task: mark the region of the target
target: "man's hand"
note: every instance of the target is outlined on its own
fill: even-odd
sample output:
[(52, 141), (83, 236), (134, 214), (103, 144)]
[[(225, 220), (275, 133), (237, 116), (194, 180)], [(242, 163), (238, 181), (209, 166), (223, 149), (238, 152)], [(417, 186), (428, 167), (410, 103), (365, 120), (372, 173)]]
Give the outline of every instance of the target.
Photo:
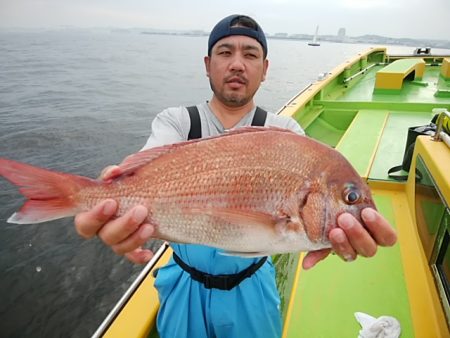
[[(131, 209), (121, 217), (115, 218), (118, 207), (118, 203), (112, 199), (106, 199), (87, 212), (83, 212), (76, 215), (75, 220), (75, 226), (78, 233), (86, 239), (94, 237), (96, 235), (117, 254), (124, 255), (132, 262), (142, 264), (150, 260), (153, 255), (152, 251), (140, 248), (144, 243), (149, 240), (154, 232), (154, 226), (144, 222), (148, 215), (148, 211), (146, 207), (138, 205)], [(103, 170), (100, 178), (104, 180), (109, 180), (120, 175), (120, 170), (118, 166), (110, 166)]]
[(303, 269), (309, 269), (328, 256), (332, 250), (343, 259), (346, 261), (354, 261), (358, 255), (366, 257), (371, 257), (376, 254), (378, 246), (393, 246), (397, 240), (397, 236), (395, 231), (384, 217), (372, 208), (366, 208), (361, 212), (361, 216), (364, 222), (365, 227), (349, 213), (344, 213), (338, 217), (338, 227), (330, 231), (329, 238), (332, 245), (332, 249), (327, 249), (310, 252), (306, 255), (303, 261)]

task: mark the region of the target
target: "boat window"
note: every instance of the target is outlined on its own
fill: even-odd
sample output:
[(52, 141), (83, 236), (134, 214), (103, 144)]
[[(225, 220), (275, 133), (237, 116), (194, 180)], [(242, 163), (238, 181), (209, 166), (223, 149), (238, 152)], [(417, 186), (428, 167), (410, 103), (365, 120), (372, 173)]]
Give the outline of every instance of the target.
[(436, 259), (435, 264), (432, 265), (432, 269), (434, 274), (441, 300), (447, 319), (447, 323), (450, 327), (450, 245), (449, 247), (450, 239), (450, 209), (447, 208), (446, 212), (441, 223), (440, 232), (443, 235), (438, 235), (438, 239), (436, 243), (436, 247), (435, 251), (436, 255)]
[(444, 214), (445, 206), (437, 188), (432, 178), (421, 157), (419, 155), (416, 162), (416, 169), (417, 177), (415, 191), (416, 217), (418, 229), (427, 259), (430, 259), (441, 220)]
[(442, 282), (443, 291), (447, 299), (450, 299), (450, 251), (449, 244), (450, 238), (448, 228), (450, 225), (450, 213), (447, 213), (444, 223), (445, 222), (447, 226), (447, 231), (444, 232), (442, 243), (440, 246), (436, 262), (436, 269), (439, 274), (439, 278)]
[(445, 203), (439, 190), (424, 162), (422, 158), (418, 156), (416, 162), (417, 176), (415, 188), (416, 215), (417, 225), (421, 241), (427, 258), (434, 275), (436, 284), (447, 319), (447, 323), (450, 325), (450, 242), (450, 210)]

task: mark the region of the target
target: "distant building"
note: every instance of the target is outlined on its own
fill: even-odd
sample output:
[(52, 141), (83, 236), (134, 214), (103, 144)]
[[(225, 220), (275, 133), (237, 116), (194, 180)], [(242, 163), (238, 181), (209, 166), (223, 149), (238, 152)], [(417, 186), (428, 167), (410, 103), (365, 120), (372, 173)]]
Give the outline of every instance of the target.
[(293, 40), (294, 39), (309, 40), (310, 38), (310, 36), (306, 34), (293, 34), (290, 36)]
[(208, 33), (202, 30), (193, 30), (185, 32), (186, 35), (193, 36), (204, 36), (208, 35)]
[(287, 38), (288, 36), (288, 34), (286, 33), (276, 33), (275, 32), (274, 37), (279, 38)]

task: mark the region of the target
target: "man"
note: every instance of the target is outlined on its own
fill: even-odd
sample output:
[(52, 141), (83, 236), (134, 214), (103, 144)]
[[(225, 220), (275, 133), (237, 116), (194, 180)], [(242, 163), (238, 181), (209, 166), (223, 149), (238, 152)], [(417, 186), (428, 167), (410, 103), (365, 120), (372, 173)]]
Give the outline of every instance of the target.
[[(159, 291), (161, 306), (158, 316), (158, 330), (161, 337), (206, 337), (281, 337), (281, 323), (279, 309), (279, 298), (275, 283), (273, 266), (269, 259), (231, 257), (222, 255), (216, 249), (198, 245), (172, 244), (175, 254), (169, 263), (159, 271), (155, 285)], [(203, 59), (213, 94), (212, 101), (200, 104), (189, 111), (183, 107), (166, 109), (154, 119), (150, 136), (144, 148), (148, 148), (187, 140), (195, 130), (201, 137), (218, 135), (229, 129), (257, 123), (264, 125), (286, 128), (302, 134), (302, 129), (293, 119), (263, 112), (256, 108), (253, 97), (265, 78), (268, 67), (266, 38), (260, 26), (250, 17), (239, 15), (232, 15), (221, 20), (211, 32), (208, 43), (208, 55)], [(119, 218), (110, 220), (117, 210), (117, 203), (113, 200), (106, 200), (87, 212), (77, 215), (75, 222), (78, 233), (87, 238), (97, 235), (118, 254), (123, 254), (132, 262), (143, 263), (151, 258), (152, 252), (140, 248), (152, 235), (153, 227), (145, 222), (148, 211), (144, 206), (137, 206)], [(384, 218), (371, 208), (362, 211), (365, 228), (351, 214), (343, 214), (338, 219), (339, 228), (331, 230), (330, 237), (334, 251), (348, 261), (354, 260), (358, 254), (369, 258), (376, 253), (377, 245), (387, 246), (395, 243), (396, 235)], [(321, 250), (307, 255), (303, 263), (304, 268), (310, 268), (329, 254), (331, 250)], [(112, 167), (102, 176), (107, 179), (119, 174), (117, 167)], [(225, 282), (216, 275), (228, 275)]]

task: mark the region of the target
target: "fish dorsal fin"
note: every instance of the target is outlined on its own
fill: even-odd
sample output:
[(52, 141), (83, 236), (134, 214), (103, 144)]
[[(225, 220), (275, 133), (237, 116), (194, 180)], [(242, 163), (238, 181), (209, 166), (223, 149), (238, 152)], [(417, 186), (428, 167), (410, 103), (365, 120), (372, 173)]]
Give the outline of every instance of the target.
[(259, 132), (275, 131), (280, 132), (293, 133), (291, 130), (275, 127), (241, 127), (225, 132), (224, 134), (181, 142), (163, 146), (147, 149), (131, 155), (125, 158), (123, 162), (119, 166), (120, 172), (120, 176), (126, 176), (133, 173), (138, 169), (163, 155), (185, 146), (196, 143), (204, 142), (208, 140), (226, 137), (239, 134)]
[(245, 133), (256, 132), (263, 132), (272, 131), (289, 133), (293, 133), (296, 134), (291, 130), (287, 129), (273, 126), (243, 126), (245, 127), (240, 127), (230, 130), (223, 134), (218, 136), (218, 137), (223, 136), (239, 134)]
[(169, 146), (164, 146), (162, 147), (153, 148), (145, 150), (139, 152), (128, 156), (123, 161), (119, 166), (120, 172), (120, 176), (125, 176), (132, 173), (141, 167), (149, 163), (160, 156), (169, 152), (172, 148)]
[(140, 152), (132, 154), (127, 157), (120, 163), (119, 168), (121, 173), (120, 176), (127, 175), (132, 173), (141, 167), (153, 161), (161, 156), (169, 153), (177, 149), (190, 144), (200, 142), (206, 140), (206, 139), (198, 139), (187, 141), (183, 141), (176, 143), (152, 148), (140, 151)]

